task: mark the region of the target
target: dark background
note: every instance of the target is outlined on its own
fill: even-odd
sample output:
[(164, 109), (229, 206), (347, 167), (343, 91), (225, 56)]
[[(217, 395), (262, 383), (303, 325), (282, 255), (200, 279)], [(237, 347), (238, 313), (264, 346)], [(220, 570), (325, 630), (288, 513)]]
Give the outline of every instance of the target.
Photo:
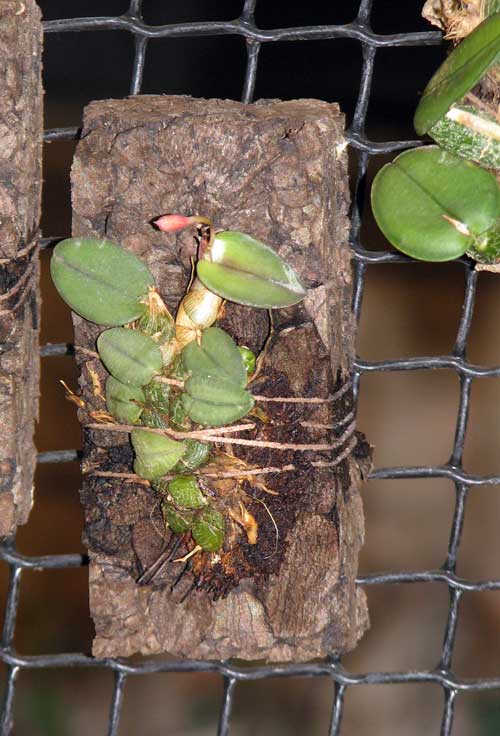
[[(452, 349), (463, 297), (463, 271), (456, 265), (397, 265), (369, 268), (358, 341), (359, 356), (374, 360), (405, 356), (445, 354)], [(375, 374), (362, 377), (358, 423), (375, 446), (375, 466), (445, 463), (451, 451), (458, 399), (458, 379), (452, 371)], [(369, 482), (364, 489), (367, 537), (360, 564), (360, 573), (438, 568), (444, 561), (454, 506), (454, 485), (445, 479)], [(345, 667), (352, 672), (433, 668), (438, 662), (448, 607), (447, 586), (417, 584), (368, 588), (372, 627), (355, 652), (344, 658)], [(128, 95), (134, 40), (127, 31), (102, 31), (46, 35), (44, 61), (46, 127), (80, 126), (83, 107), (91, 100)], [(309, 97), (339, 102), (350, 124), (356, 103), (361, 76), (361, 44), (354, 40), (265, 43), (261, 50), (255, 97), (291, 99)], [(82, 736), (105, 732), (113, 684), (110, 671), (22, 671), (17, 692), (14, 735), (19, 736)], [(93, 631), (88, 612), (87, 569), (24, 572), (15, 644), (25, 654), (70, 651), (90, 652)], [(142, 93), (240, 98), (247, 55), (242, 37), (222, 36), (213, 38), (157, 39), (149, 42)], [(222, 694), (221, 679), (213, 674), (139, 676), (128, 681), (120, 734), (204, 736), (214, 733)], [(253, 734), (326, 735), (333, 692), (329, 680), (297, 678), (238, 684), (232, 734), (243, 736)], [(431, 46), (378, 49), (366, 132), (375, 141), (416, 138), (411, 123), (418, 96), (444, 56), (444, 48)], [(438, 687), (427, 685), (351, 687), (347, 692), (342, 733), (351, 736), (413, 736), (439, 732), (443, 701)], [(29, 523), (18, 532), (18, 550), (27, 554), (52, 554), (82, 551), (78, 464), (39, 465), (36, 482), (36, 502)], [(464, 596), (453, 667), (463, 677), (500, 675), (499, 593), (472, 594)], [(499, 489), (479, 488), (470, 498), (459, 561), (459, 574), (473, 578), (500, 577)], [(71, 356), (47, 358), (42, 363), (41, 420), (36, 434), (39, 451), (79, 448), (80, 434), (73, 406), (64, 400), (60, 378), (76, 389), (77, 373)], [(475, 384), (465, 458), (470, 472), (499, 472), (498, 382), (488, 379)], [(260, 28), (346, 23), (355, 18), (359, 2), (259, 0), (256, 19)], [(69, 170), (74, 149), (72, 141), (45, 145), (44, 236), (70, 235)], [(482, 274), (468, 357), (480, 363), (500, 363), (500, 350), (495, 337), (500, 316), (497, 277)], [(154, 24), (235, 18), (241, 14), (242, 0), (145, 0), (144, 21)], [(473, 694), (459, 697), (453, 734), (487, 736), (498, 733), (500, 705), (496, 694)], [(372, 28), (381, 34), (432, 30), (420, 16), (422, 0), (374, 0)], [(71, 318), (48, 279), (48, 253), (44, 253), (42, 343), (72, 341)], [(126, 11), (127, 0), (44, 0), (39, 2), (46, 20), (93, 15), (116, 15)], [(365, 249), (389, 248), (374, 226), (367, 207), (362, 233)], [(389, 158), (373, 157), (368, 179)], [(4, 596), (6, 592), (6, 565), (2, 566)]]

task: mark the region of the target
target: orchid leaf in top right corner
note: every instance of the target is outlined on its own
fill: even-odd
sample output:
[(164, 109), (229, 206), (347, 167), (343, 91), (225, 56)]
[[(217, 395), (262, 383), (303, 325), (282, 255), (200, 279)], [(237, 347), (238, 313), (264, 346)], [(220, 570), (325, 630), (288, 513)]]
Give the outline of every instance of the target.
[(433, 76), (425, 89), (415, 114), (414, 125), (416, 132), (420, 135), (426, 134), (432, 126), (445, 116), (452, 104), (460, 99), (478, 83), (500, 53), (500, 12), (488, 17), (473, 30), (451, 53)]

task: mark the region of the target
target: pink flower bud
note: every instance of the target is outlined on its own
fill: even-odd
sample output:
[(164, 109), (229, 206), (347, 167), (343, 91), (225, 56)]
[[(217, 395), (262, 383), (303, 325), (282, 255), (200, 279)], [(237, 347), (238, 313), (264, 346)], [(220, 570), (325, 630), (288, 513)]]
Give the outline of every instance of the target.
[(153, 222), (159, 230), (163, 232), (176, 232), (182, 230), (192, 223), (191, 218), (178, 214), (168, 214), (160, 217)]

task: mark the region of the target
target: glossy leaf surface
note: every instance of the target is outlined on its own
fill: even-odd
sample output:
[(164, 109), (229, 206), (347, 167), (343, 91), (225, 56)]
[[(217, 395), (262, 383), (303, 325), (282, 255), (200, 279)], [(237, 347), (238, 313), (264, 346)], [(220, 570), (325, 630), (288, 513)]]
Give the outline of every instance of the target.
[(136, 454), (136, 458), (134, 464), (134, 471), (141, 477), (147, 480), (154, 480), (159, 478), (164, 475), (175, 466), (180, 459), (185, 449), (183, 444), (168, 437), (138, 429), (134, 429), (131, 434), (131, 441)]
[(123, 383), (138, 386), (143, 386), (151, 381), (154, 375), (160, 374), (162, 370), (162, 357), (160, 349), (151, 338), (138, 331), (124, 328), (118, 327), (102, 332), (97, 341), (98, 351), (102, 361), (109, 372), (118, 380)]
[(108, 376), (105, 389), (107, 409), (118, 422), (125, 424), (137, 424), (143, 411), (143, 406), (145, 399), (143, 391), (140, 387), (124, 384), (117, 380), (112, 376)]
[(246, 234), (234, 231), (226, 231), (217, 234), (211, 248), (197, 264), (197, 273), (199, 278), (206, 287), (223, 298), (242, 304), (255, 307), (272, 308), (289, 306), (302, 300), (306, 292), (294, 270), (269, 246)]
[(51, 260), (51, 275), (58, 292), (71, 309), (86, 319), (102, 325), (122, 325), (138, 318), (145, 313), (146, 306), (140, 301), (146, 297), (149, 288), (153, 283), (153, 277), (145, 265), (133, 254), (110, 241), (84, 238), (70, 238), (61, 242), (55, 247)]
[(254, 353), (248, 348), (244, 346), (238, 346), (238, 349), (242, 357), (245, 368), (247, 375), (251, 376), (255, 372), (256, 364), (256, 357)]
[(423, 95), (415, 113), (414, 122), (415, 129), (419, 135), (423, 135), (444, 116), (452, 104), (461, 98), (476, 85), (500, 53), (500, 13), (495, 13), (481, 23), (454, 49), (431, 79), (424, 91)]
[(379, 227), (390, 242), (401, 251), (415, 258), (431, 261), (447, 261), (461, 256), (471, 244), (474, 235), (478, 235), (490, 227), (500, 214), (500, 190), (493, 175), (480, 167), (443, 151), (434, 146), (404, 152), (391, 163), (383, 167), (377, 175), (372, 186), (372, 208)]

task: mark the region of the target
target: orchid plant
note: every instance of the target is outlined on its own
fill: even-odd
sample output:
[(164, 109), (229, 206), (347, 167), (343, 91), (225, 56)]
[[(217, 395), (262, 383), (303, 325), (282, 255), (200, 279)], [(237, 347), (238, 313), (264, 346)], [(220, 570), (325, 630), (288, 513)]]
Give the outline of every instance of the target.
[(135, 455), (134, 470), (137, 477), (161, 493), (163, 518), (167, 527), (184, 540), (189, 551), (185, 558), (222, 553), (227, 536), (244, 533), (249, 544), (257, 544), (258, 524), (245, 504), (246, 493), (235, 480), (232, 494), (218, 494), (216, 476), (241, 466), (244, 462), (214, 449), (212, 444), (203, 440), (205, 431), (241, 420), (254, 410), (255, 400), (249, 385), (258, 372), (260, 360), (246, 347), (237, 345), (229, 334), (215, 325), (226, 300), (263, 309), (291, 306), (302, 300), (306, 292), (294, 270), (270, 247), (247, 234), (233, 231), (217, 232), (211, 220), (200, 216), (165, 215), (156, 220), (156, 227), (167, 233), (189, 228), (199, 228), (200, 238), (196, 271), (174, 317), (170, 314), (154, 284), (150, 271), (134, 254), (109, 241), (87, 238), (70, 238), (57, 244), (51, 262), (51, 276), (62, 298), (80, 317), (108, 328), (101, 332), (96, 343), (99, 357), (108, 373), (105, 389), (106, 409), (100, 420), (119, 423), (129, 431)]
[(418, 134), (432, 136), (438, 146), (427, 146), (404, 152), (379, 171), (373, 183), (371, 197), (374, 216), (382, 232), (397, 249), (415, 258), (428, 261), (447, 261), (466, 254), (495, 271), (500, 260), (500, 188), (491, 170), (500, 169), (500, 120), (471, 91), (487, 72), (500, 61), (500, 12), (493, 12), (456, 47), (428, 83), (415, 113), (414, 125)]

